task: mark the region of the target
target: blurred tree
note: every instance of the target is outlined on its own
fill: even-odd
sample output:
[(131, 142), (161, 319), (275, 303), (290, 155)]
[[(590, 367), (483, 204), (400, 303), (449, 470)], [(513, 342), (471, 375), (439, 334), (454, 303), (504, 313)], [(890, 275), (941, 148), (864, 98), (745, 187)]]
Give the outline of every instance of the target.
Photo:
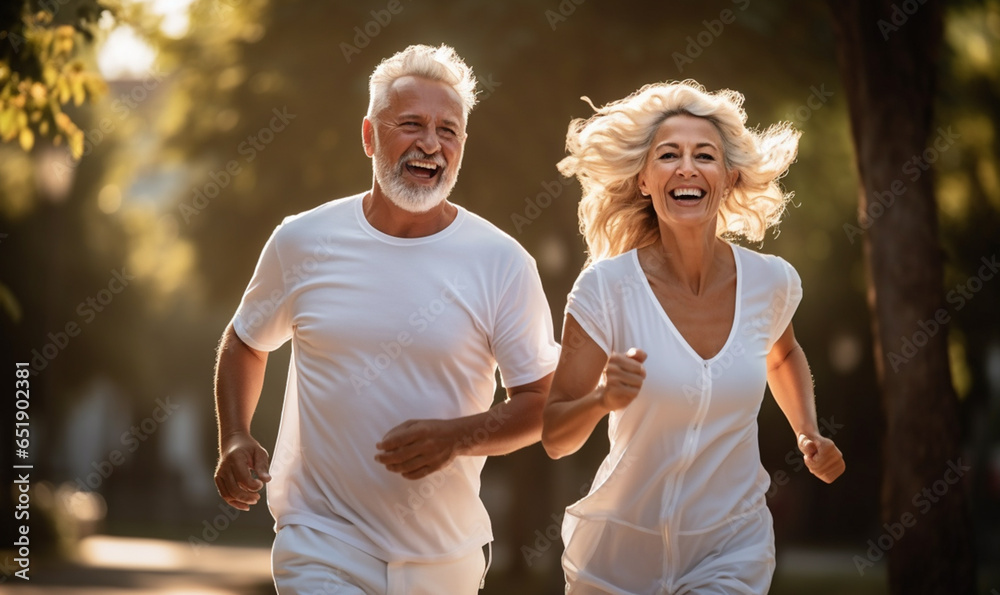
[(1000, 138), (996, 133), (1000, 119), (1000, 1), (951, 1), (945, 20), (945, 50), (942, 55), (936, 119), (939, 126), (952, 126), (961, 141), (940, 156), (936, 181), (942, 241), (946, 257), (945, 281), (946, 299), (954, 316), (949, 341), (952, 375), (963, 413), (964, 461), (976, 470), (971, 479), (970, 513), (975, 520), (977, 569), (980, 585), (1000, 585), (1000, 457), (1000, 329), (996, 304), (1000, 302), (1000, 282), (984, 265), (1000, 255)]
[(84, 133), (61, 108), (72, 100), (76, 107), (106, 93), (106, 85), (100, 75), (87, 69), (83, 61), (75, 57), (81, 48), (94, 40), (93, 28), (103, 12), (108, 9), (95, 0), (74, 0), (70, 2), (47, 2), (35, 0), (5, 3), (0, 10), (0, 124), (0, 140), (8, 142), (16, 139), (26, 152), (34, 146), (36, 135), (51, 136), (56, 146), (66, 140), (74, 158), (80, 159), (84, 148)]
[[(944, 324), (943, 259), (939, 237), (930, 150), (941, 151), (945, 143), (954, 142), (947, 130), (940, 130), (930, 149), (938, 57), (942, 39), (942, 3), (929, 3), (852, 0), (830, 3), (837, 40), (838, 56), (849, 103), (857, 164), (861, 180), (859, 226), (847, 231), (863, 237), (869, 276), (869, 296), (878, 375), (882, 389), (885, 420), (882, 520), (892, 542), (888, 548), (890, 589), (894, 593), (972, 593), (975, 582), (972, 536), (965, 484), (960, 481), (918, 503), (918, 499), (956, 464), (961, 448), (957, 400), (949, 367), (947, 333), (941, 331)], [(860, 570), (875, 560), (856, 558)]]

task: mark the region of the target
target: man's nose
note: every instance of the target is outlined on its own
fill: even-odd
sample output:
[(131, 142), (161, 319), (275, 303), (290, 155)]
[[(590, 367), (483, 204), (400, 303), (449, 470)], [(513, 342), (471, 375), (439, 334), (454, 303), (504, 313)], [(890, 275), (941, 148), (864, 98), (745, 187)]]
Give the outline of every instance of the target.
[(419, 149), (425, 153), (430, 154), (436, 153), (441, 148), (441, 144), (434, 129), (429, 127), (424, 129), (420, 136), (418, 138), (416, 144)]

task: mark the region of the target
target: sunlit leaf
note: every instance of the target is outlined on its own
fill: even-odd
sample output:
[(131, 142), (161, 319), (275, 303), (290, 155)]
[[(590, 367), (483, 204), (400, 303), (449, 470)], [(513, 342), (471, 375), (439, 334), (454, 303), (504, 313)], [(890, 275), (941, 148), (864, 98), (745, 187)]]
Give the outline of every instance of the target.
[(12, 107), (9, 107), (0, 112), (0, 136), (4, 141), (9, 140), (16, 131), (15, 122), (16, 124), (16, 109)]
[(19, 134), (19, 141), (20, 145), (25, 152), (30, 151), (34, 144), (34, 134), (30, 128), (22, 128)]
[(60, 75), (56, 83), (60, 103), (67, 103), (71, 98), (71, 89), (66, 76)]
[(45, 102), (48, 94), (48, 89), (46, 85), (39, 82), (36, 82), (32, 84), (30, 93), (33, 100), (39, 103)]
[(9, 317), (15, 323), (20, 321), (22, 314), (22, 310), (18, 301), (12, 291), (4, 284), (0, 282), (0, 307)]
[(74, 76), (70, 84), (72, 92), (74, 105), (79, 106), (84, 102), (86, 95), (82, 77), (78, 76)]
[(44, 30), (40, 35), (39, 39), (41, 44), (43, 48), (47, 48), (51, 47), (53, 41), (55, 36), (53, 30)]
[(48, 63), (43, 67), (42, 74), (42, 78), (47, 85), (52, 86), (57, 80), (59, 76), (59, 71), (52, 63)]
[(85, 137), (83, 131), (78, 130), (70, 135), (68, 141), (71, 152), (74, 159), (80, 159), (83, 154)]
[(72, 26), (64, 25), (57, 28), (57, 40), (55, 43), (55, 52), (67, 56), (72, 55), (74, 44), (74, 30)]
[(107, 93), (108, 89), (107, 84), (102, 78), (92, 75), (88, 75), (85, 80), (85, 86), (92, 99)]
[(75, 127), (72, 122), (70, 118), (67, 114), (60, 112), (55, 115), (54, 119), (58, 128), (67, 132), (72, 131)]

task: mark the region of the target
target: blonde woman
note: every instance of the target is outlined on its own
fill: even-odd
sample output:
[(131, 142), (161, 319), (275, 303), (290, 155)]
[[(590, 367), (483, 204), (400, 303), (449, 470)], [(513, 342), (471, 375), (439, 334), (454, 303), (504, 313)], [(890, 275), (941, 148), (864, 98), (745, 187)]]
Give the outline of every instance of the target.
[(759, 242), (768, 228), (778, 223), (788, 197), (776, 183), (795, 158), (799, 133), (783, 123), (761, 132), (747, 129), (742, 94), (728, 90), (710, 93), (693, 81), (649, 85), (570, 124), (561, 173), (578, 178), (584, 191), (579, 214), (591, 259), (569, 295), (563, 334), (563, 350), (544, 412), (543, 445), (554, 459), (578, 451), (603, 416), (609, 415), (610, 449), (587, 496), (567, 509), (562, 529), (565, 546), (563, 561), (568, 593), (767, 593), (774, 568), (773, 524), (764, 498), (770, 479), (760, 463), (756, 421), (766, 382), (789, 422), (809, 470), (824, 482), (834, 481), (846, 468), (840, 450), (818, 430), (811, 377), (805, 356), (794, 335), (791, 320), (802, 293), (798, 274), (784, 259), (740, 248), (722, 238), (740, 236)]

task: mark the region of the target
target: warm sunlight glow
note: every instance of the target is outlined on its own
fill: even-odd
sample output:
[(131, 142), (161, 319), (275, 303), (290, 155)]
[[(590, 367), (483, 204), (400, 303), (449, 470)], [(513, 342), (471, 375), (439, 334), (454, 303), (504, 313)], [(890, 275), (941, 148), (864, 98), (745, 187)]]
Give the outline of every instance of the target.
[(98, 206), (101, 211), (106, 214), (112, 214), (118, 211), (121, 205), (122, 199), (122, 194), (120, 188), (115, 184), (108, 184), (102, 188), (97, 197)]
[(181, 38), (188, 32), (190, 24), (190, 13), (189, 8), (194, 0), (151, 0), (150, 5), (151, 13), (164, 17), (159, 26), (162, 33), (173, 38)]
[(156, 55), (156, 51), (129, 26), (120, 26), (111, 32), (99, 50), (97, 60), (100, 73), (106, 80), (131, 79), (138, 79), (148, 74), (154, 62)]
[(99, 536), (92, 536), (81, 541), (79, 550), (81, 559), (89, 565), (102, 567), (155, 569), (169, 570), (179, 568), (184, 560), (183, 550), (170, 542), (147, 539), (118, 539)]
[[(206, 536), (207, 529), (200, 530), (186, 541), (180, 541), (100, 535), (88, 536), (81, 540), (79, 550), (79, 562), (84, 565), (99, 568), (134, 569), (215, 573), (222, 571), (236, 574), (252, 579), (267, 579), (270, 575), (270, 548), (265, 546), (257, 547), (237, 547), (222, 545), (211, 541), (213, 536), (217, 538), (225, 529), (216, 530), (214, 526), (225, 527), (213, 517), (208, 517), (203, 524), (214, 532)], [(217, 511), (216, 516), (226, 518), (221, 511)], [(182, 591), (189, 595), (197, 592), (186, 590)]]

